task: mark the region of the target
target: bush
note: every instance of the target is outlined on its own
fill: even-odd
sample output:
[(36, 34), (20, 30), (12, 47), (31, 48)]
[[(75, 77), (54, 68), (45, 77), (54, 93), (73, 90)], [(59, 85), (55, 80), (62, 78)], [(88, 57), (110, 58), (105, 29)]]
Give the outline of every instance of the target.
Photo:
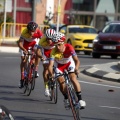
[[(13, 18), (7, 13), (6, 18), (6, 22), (13, 22)], [(4, 13), (0, 13), (0, 26), (4, 21)]]

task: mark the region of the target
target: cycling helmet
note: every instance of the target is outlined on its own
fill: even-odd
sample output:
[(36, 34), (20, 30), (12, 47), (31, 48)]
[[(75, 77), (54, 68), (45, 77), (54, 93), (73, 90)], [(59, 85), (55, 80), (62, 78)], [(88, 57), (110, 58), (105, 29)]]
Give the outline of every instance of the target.
[(54, 29), (47, 29), (45, 32), (46, 37), (52, 39), (52, 38), (54, 35), (56, 33)]
[(63, 43), (65, 40), (66, 39), (64, 34), (59, 32), (57, 33), (53, 36), (52, 41), (55, 43), (61, 43), (59, 42)]
[(38, 26), (38, 24), (32, 21), (30, 21), (27, 26), (27, 29), (31, 31), (35, 31)]

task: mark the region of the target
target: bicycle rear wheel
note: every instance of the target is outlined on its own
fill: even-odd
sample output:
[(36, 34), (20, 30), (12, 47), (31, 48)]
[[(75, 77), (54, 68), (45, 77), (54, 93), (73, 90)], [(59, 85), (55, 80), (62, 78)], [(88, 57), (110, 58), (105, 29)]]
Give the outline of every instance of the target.
[(11, 113), (5, 106), (1, 105), (0, 108), (0, 120), (15, 120), (12, 114)]
[(77, 105), (77, 100), (78, 102), (76, 95), (76, 94), (73, 88), (71, 88), (67, 86), (67, 89), (68, 97), (71, 109), (73, 114), (74, 120), (80, 120), (79, 107)]

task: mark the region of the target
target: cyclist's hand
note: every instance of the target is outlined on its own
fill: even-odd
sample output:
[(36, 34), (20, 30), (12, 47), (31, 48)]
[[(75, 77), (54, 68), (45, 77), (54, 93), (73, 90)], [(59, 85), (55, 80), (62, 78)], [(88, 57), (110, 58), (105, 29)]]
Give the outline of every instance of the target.
[(77, 76), (80, 72), (80, 70), (79, 69), (75, 69), (75, 73)]
[(42, 60), (40, 61), (45, 61), (45, 58), (43, 57), (39, 58)]
[(25, 48), (23, 52), (24, 54), (28, 54), (28, 52)]

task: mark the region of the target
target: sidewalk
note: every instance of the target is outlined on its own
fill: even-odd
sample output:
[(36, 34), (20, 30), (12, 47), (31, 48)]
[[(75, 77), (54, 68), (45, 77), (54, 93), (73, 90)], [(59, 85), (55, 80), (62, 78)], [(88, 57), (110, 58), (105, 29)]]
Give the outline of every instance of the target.
[(98, 64), (93, 66), (93, 67), (83, 70), (82, 72), (87, 75), (94, 77), (100, 78), (106, 80), (117, 82), (120, 82), (120, 62), (110, 62), (112, 63)]
[(17, 47), (13, 47), (7, 46), (8, 47), (3, 46), (0, 46), (0, 52), (13, 53), (19, 53), (19, 48)]
[(9, 44), (3, 43), (5, 44), (0, 45), (0, 52), (13, 53), (19, 53), (19, 49), (15, 43), (10, 44), (8, 43)]

